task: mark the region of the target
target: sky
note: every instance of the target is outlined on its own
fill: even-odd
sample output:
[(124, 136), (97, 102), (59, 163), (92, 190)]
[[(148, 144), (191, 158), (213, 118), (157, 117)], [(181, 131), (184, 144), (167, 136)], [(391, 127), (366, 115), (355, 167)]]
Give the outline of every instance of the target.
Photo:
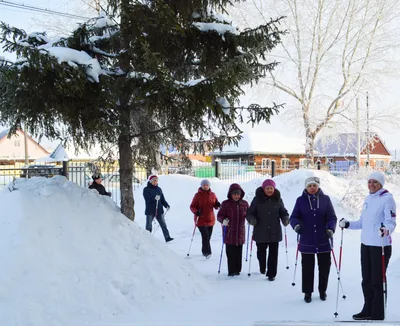
[[(300, 119), (292, 120), (288, 120), (288, 112), (292, 103), (288, 102), (286, 98), (271, 90), (265, 91), (264, 87), (245, 87), (246, 94), (241, 98), (241, 104), (246, 105), (254, 103), (258, 103), (270, 106), (273, 102), (278, 103), (286, 103), (286, 105), (280, 112), (279, 116), (272, 116), (270, 124), (264, 123), (254, 126), (242, 123), (241, 128), (244, 132), (251, 131), (259, 131), (276, 132), (291, 137), (296, 137), (304, 139), (304, 132)], [(52, 15), (40, 14), (15, 8), (11, 8), (0, 5), (0, 20), (8, 24), (22, 28), (29, 32), (51, 30), (50, 34), (57, 35), (74, 26), (76, 22), (74, 19), (67, 19)], [(94, 5), (94, 0), (65, 0), (61, 1), (47, 0), (16, 0), (13, 2), (64, 12), (85, 16), (89, 16), (96, 13), (94, 9), (89, 7), (88, 4)], [(386, 108), (391, 108), (397, 110), (397, 104), (400, 100), (400, 93), (397, 91), (399, 86), (397, 79), (391, 79), (383, 80), (382, 86), (370, 90), (370, 105), (373, 109)], [(386, 123), (377, 123), (373, 130), (378, 131), (389, 149), (398, 149), (400, 146), (397, 141), (400, 136), (400, 131), (398, 127), (394, 125)], [(13, 60), (13, 56), (6, 54), (0, 48), (0, 56), (4, 56)], [(361, 105), (365, 107), (365, 99), (360, 100)], [(350, 133), (356, 130), (349, 130)]]
[[(348, 320), (361, 310), (363, 301), (361, 287), (360, 254), (360, 231), (343, 230), (341, 282), (337, 307), (336, 302), (338, 287), (336, 267), (332, 261), (326, 302), (319, 300), (316, 277), (312, 303), (304, 303), (301, 288), (301, 266), (300, 259), (295, 273), (296, 235), (290, 226), (286, 228), (287, 248), (284, 241), (280, 242), (276, 281), (271, 282), (259, 272), (255, 243), (244, 246), (241, 276), (228, 277), (226, 255), (222, 248), (221, 223), (216, 223), (211, 239), (212, 257), (206, 260), (201, 253), (201, 238), (197, 229), (191, 242), (195, 218), (188, 207), (199, 186), (201, 179), (183, 175), (159, 176), (159, 184), (170, 207), (165, 219), (173, 241), (165, 243), (160, 227), (154, 221), (152, 234), (145, 230), (143, 185), (135, 189), (135, 206), (136, 218), (134, 224), (124, 217), (110, 197), (99, 195), (96, 190), (80, 187), (62, 177), (19, 179), (13, 184), (0, 189), (0, 250), (2, 254), (2, 267), (0, 271), (0, 312), (2, 324), (16, 326), (76, 326), (80, 325), (97, 326), (201, 326), (288, 326), (295, 321), (300, 325), (334, 325), (334, 312), (338, 313), (337, 320)], [(360, 178), (340, 179), (324, 171), (311, 171), (302, 169), (283, 174), (274, 178), (286, 208), (291, 214), (297, 197), (301, 195), (306, 177), (313, 175), (320, 177), (322, 190), (330, 197), (338, 217), (353, 220), (358, 218), (363, 199), (368, 192), (364, 174), (359, 174)], [(392, 236), (394, 247), (388, 270), (388, 305), (385, 325), (391, 326), (400, 320), (398, 305), (400, 298), (400, 252), (397, 248), (400, 240), (399, 226)], [(220, 202), (225, 201), (230, 183), (235, 179), (220, 180), (211, 178), (211, 187)], [(258, 178), (240, 183), (246, 194), (244, 199), (250, 202), (264, 178)], [(334, 238), (334, 252), (338, 261), (341, 233), (337, 228)], [(398, 199), (400, 195), (400, 187), (387, 181), (385, 187)], [(118, 189), (108, 188), (107, 191), (118, 192)], [(354, 324), (340, 323), (344, 326)]]

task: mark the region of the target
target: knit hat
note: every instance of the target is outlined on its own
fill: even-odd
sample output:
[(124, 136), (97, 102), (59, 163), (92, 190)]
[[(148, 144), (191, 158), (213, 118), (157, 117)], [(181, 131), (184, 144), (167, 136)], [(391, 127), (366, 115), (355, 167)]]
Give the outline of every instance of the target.
[(383, 187), (385, 183), (385, 178), (383, 173), (378, 171), (371, 173), (368, 178), (368, 181), (372, 179), (373, 180), (375, 180), (378, 181)]
[(262, 188), (264, 189), (268, 186), (273, 186), (271, 187), (276, 188), (276, 183), (271, 179), (266, 179), (262, 184)]
[(157, 175), (151, 175), (148, 180), (150, 183), (155, 180), (159, 178), (158, 177)]
[(204, 179), (200, 182), (202, 183), (200, 184), (202, 188), (204, 185), (208, 185), (210, 188), (210, 184), (211, 185), (209, 180), (208, 179)]
[(305, 188), (309, 187), (308, 186), (308, 185), (313, 184), (317, 184), (319, 187), (320, 183), (320, 179), (317, 177), (308, 177), (305, 181)]
[(93, 174), (92, 177), (93, 180), (96, 180), (102, 178), (102, 175), (100, 174)]

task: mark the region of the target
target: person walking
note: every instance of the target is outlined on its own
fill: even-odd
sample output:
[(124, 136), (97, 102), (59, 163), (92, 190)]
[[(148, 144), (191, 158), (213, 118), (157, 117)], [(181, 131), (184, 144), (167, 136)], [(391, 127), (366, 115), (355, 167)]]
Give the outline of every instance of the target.
[(102, 177), (100, 173), (94, 173), (92, 176), (93, 181), (89, 187), (89, 189), (96, 189), (100, 195), (103, 195), (111, 197), (111, 192), (107, 192), (105, 188), (102, 184)]
[(202, 254), (207, 258), (211, 257), (212, 252), (210, 242), (215, 222), (215, 218), (214, 209), (218, 209), (221, 205), (218, 200), (214, 192), (212, 192), (210, 187), (211, 185), (209, 180), (205, 179), (202, 180), (197, 192), (194, 196), (190, 205), (190, 209), (194, 215), (194, 221), (201, 234), (202, 240)]
[(228, 192), (227, 200), (223, 201), (217, 216), (218, 221), (223, 225), (223, 237), (226, 249), (227, 262), (228, 268), (228, 276), (240, 275), (242, 267), (242, 257), (243, 245), (245, 242), (245, 217), (249, 206), (247, 201), (243, 199), (245, 194), (245, 193), (238, 183), (234, 183), (230, 185)]
[(314, 290), (314, 282), (315, 256), (317, 256), (318, 261), (319, 279), (319, 283), (318, 287), (320, 299), (324, 302), (327, 297), (326, 292), (328, 284), (331, 262), (331, 247), (330, 240), (333, 236), (336, 228), (337, 218), (331, 201), (329, 196), (325, 195), (320, 187), (320, 179), (317, 177), (310, 177), (305, 180), (305, 188), (301, 196), (297, 198), (293, 211), (290, 217), (290, 223), (294, 230), (299, 236), (299, 248), (302, 258), (302, 291), (304, 294), (304, 301), (308, 303), (312, 302), (312, 294)]
[(151, 233), (152, 231), (152, 222), (154, 218), (157, 220), (161, 228), (166, 242), (169, 242), (173, 240), (170, 235), (165, 221), (164, 215), (164, 207), (169, 211), (170, 207), (165, 198), (161, 188), (158, 185), (158, 177), (155, 175), (151, 175), (148, 180), (147, 186), (143, 190), (143, 196), (145, 200), (146, 229)]
[[(364, 299), (364, 304), (361, 312), (357, 313), (352, 316), (354, 320), (385, 320), (385, 315), (384, 290), (383, 283), (386, 282), (385, 278), (386, 272), (392, 252), (392, 240), (390, 235), (393, 233), (396, 227), (396, 204), (392, 195), (389, 191), (383, 188), (385, 181), (384, 174), (380, 172), (374, 172), (368, 176), (368, 185), (369, 195), (365, 198), (359, 220), (353, 221), (349, 221), (343, 218), (339, 223), (340, 228), (361, 229), (361, 263), (362, 283), (361, 283)], [(382, 249), (384, 254), (384, 265), (382, 259)]]
[[(266, 275), (269, 281), (274, 281), (277, 273), (278, 255), (279, 242), (282, 241), (282, 235), (281, 222), (286, 227), (289, 223), (289, 214), (285, 207), (275, 183), (272, 179), (266, 179), (261, 186), (256, 189), (256, 194), (247, 212), (246, 218), (249, 223), (254, 226), (253, 233), (253, 239), (256, 243), (257, 249), (257, 258), (259, 262), (260, 273)], [(266, 258), (267, 247), (268, 249), (268, 266)]]

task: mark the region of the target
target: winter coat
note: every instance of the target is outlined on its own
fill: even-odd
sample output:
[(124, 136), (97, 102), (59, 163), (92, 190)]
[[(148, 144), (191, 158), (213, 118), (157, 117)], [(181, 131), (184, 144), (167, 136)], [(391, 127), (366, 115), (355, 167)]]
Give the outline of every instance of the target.
[(293, 228), (298, 224), (301, 226), (300, 236), (299, 251), (303, 253), (318, 253), (331, 251), (330, 241), (326, 231), (328, 228), (335, 232), (337, 219), (330, 197), (324, 194), (320, 188), (315, 195), (308, 194), (306, 190), (304, 190), (302, 196), (297, 198), (293, 211), (290, 218), (290, 223)]
[(279, 190), (275, 189), (274, 193), (271, 197), (266, 195), (262, 187), (256, 189), (256, 195), (252, 201), (246, 217), (247, 221), (252, 225), (254, 225), (253, 236), (253, 240), (260, 243), (278, 242), (282, 241), (282, 231), (280, 221), (283, 223), (288, 223), (289, 219), (289, 215), (281, 198)]
[(105, 188), (102, 184), (99, 184), (94, 181), (93, 182), (89, 187), (89, 189), (96, 189), (100, 195), (105, 195), (111, 197), (111, 192), (107, 192)]
[[(393, 233), (396, 227), (396, 204), (392, 195), (386, 189), (382, 189), (373, 194), (370, 194), (365, 198), (360, 218), (358, 221), (349, 221), (349, 229), (362, 229), (361, 234), (361, 241), (364, 245), (373, 246), (382, 246), (382, 238), (379, 233), (379, 229), (382, 223), (389, 231), (389, 235)], [(384, 246), (391, 245), (391, 236), (387, 237), (383, 237), (384, 242)]]
[[(229, 219), (229, 224), (226, 228), (226, 233), (224, 239), (225, 244), (239, 245), (243, 245), (245, 242), (245, 219), (247, 211), (249, 206), (247, 201), (243, 199), (245, 193), (239, 184), (232, 184), (229, 189), (227, 197), (228, 197), (228, 200), (223, 201), (217, 216), (218, 221), (222, 223), (225, 218)], [(235, 190), (241, 190), (241, 195), (239, 201), (235, 202), (231, 196), (231, 192)]]
[[(190, 208), (194, 215), (194, 219), (195, 223), (197, 222), (197, 226), (212, 226), (215, 224), (215, 220), (214, 207), (216, 210), (219, 206), (219, 203), (215, 194), (210, 190), (205, 191), (200, 187), (194, 197), (191, 203)], [(200, 214), (198, 220), (197, 219), (198, 216), (195, 214), (200, 210)]]
[[(150, 215), (155, 217), (160, 217), (164, 212), (163, 207), (167, 208), (170, 206), (169, 205), (165, 199), (162, 190), (159, 186), (155, 186), (148, 182), (146, 187), (143, 190), (143, 196), (145, 200), (145, 215)], [(156, 211), (156, 200), (155, 198), (158, 194), (160, 197), (158, 203), (157, 213)]]

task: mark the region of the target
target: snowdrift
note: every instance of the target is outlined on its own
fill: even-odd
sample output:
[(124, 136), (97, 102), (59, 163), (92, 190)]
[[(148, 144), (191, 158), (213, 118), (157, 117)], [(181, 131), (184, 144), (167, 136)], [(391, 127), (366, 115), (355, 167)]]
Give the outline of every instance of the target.
[(172, 252), (165, 243), (154, 239), (152, 235), (124, 217), (109, 197), (98, 195), (96, 191), (82, 188), (68, 181), (63, 176), (50, 179), (43, 178), (19, 179), (9, 188), (4, 188), (0, 193), (1, 222), (0, 235), (0, 250), (2, 254), (2, 266), (0, 270), (0, 317), (3, 325), (66, 325), (117, 321), (121, 318), (135, 320), (135, 314), (148, 305), (157, 305), (159, 301), (173, 298), (180, 300), (190, 297), (207, 289), (206, 282), (190, 263)]

